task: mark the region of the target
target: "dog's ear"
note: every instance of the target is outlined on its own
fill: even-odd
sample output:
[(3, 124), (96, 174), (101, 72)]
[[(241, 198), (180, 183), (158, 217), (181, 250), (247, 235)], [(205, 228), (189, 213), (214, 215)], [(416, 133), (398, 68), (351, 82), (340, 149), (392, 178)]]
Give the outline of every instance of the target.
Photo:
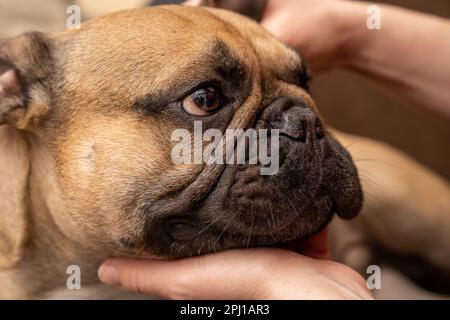
[(27, 238), (29, 221), (28, 214), (28, 181), (30, 162), (28, 144), (24, 136), (26, 131), (17, 129), (27, 129), (33, 126), (43, 116), (47, 113), (50, 105), (49, 77), (52, 69), (52, 61), (50, 52), (49, 41), (43, 33), (29, 33), (18, 37), (5, 40), (0, 42), (0, 268), (7, 268), (12, 266), (21, 258)]
[(27, 239), (27, 229), (29, 224), (27, 199), (28, 189), (29, 160), (28, 149), (28, 145), (23, 136), (23, 131), (18, 130), (8, 125), (1, 125), (0, 128), (0, 268), (7, 268), (12, 266), (19, 260), (22, 255), (24, 246)]
[(7, 123), (22, 129), (37, 121), (48, 112), (50, 97), (50, 91), (49, 79), (53, 66), (50, 48), (50, 42), (46, 35), (36, 32), (22, 35), (18, 37), (5, 40), (0, 43), (0, 125)]

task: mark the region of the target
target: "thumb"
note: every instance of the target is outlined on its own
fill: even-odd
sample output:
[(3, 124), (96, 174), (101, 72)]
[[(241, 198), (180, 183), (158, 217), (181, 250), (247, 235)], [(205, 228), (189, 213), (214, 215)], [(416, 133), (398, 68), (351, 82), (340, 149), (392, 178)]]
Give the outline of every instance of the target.
[(286, 23), (290, 18), (284, 13), (269, 14), (264, 15), (260, 23), (263, 28), (265, 29), (276, 38), (281, 41), (290, 45), (292, 33), (293, 32), (290, 25)]
[(242, 299), (263, 298), (265, 290), (266, 264), (261, 262), (259, 251), (265, 249), (256, 249), (252, 250), (232, 250), (220, 253), (185, 259), (169, 261), (138, 259), (110, 259), (103, 263), (98, 272), (99, 277), (103, 283), (124, 287), (123, 288), (157, 297), (173, 299)]

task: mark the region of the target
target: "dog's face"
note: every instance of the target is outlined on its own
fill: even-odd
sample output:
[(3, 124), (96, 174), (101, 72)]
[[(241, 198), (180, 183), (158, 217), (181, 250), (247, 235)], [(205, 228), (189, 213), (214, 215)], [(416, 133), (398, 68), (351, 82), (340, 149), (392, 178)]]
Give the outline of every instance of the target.
[[(237, 247), (270, 245), (306, 237), (322, 229), (336, 212), (345, 219), (354, 216), (360, 209), (362, 198), (357, 172), (349, 155), (325, 128), (312, 100), (306, 91), (307, 73), (304, 63), (297, 54), (274, 39), (255, 23), (243, 17), (221, 10), (170, 6), (121, 12), (87, 22), (80, 30), (28, 39), (51, 57), (43, 77), (30, 77), (19, 71), (16, 78), (3, 80), (3, 94), (13, 95), (14, 90), (5, 88), (8, 83), (26, 85), (27, 111), (12, 109), (2, 117), (32, 132), (34, 138), (48, 154), (60, 194), (60, 210), (53, 215), (54, 224), (67, 236), (88, 246), (103, 248), (106, 252), (174, 258)], [(228, 128), (279, 129), (279, 171), (273, 175), (261, 176), (261, 164), (175, 164), (171, 157), (175, 143), (171, 138), (174, 129), (185, 128), (193, 133), (194, 121), (202, 121), (203, 130), (214, 128), (223, 132)]]

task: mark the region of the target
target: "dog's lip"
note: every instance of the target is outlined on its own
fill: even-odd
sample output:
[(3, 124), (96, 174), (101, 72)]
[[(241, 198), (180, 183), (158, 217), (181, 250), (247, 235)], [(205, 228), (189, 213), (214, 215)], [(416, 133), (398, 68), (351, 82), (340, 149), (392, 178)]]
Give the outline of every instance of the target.
[(361, 210), (362, 203), (362, 199), (358, 201), (355, 197), (353, 205), (348, 206), (344, 207), (344, 206), (337, 204), (334, 200), (334, 209), (338, 217), (344, 220), (349, 220), (354, 218), (358, 215)]
[(348, 220), (353, 218), (357, 216), (359, 211), (350, 211), (352, 212), (346, 211), (339, 211), (335, 213), (342, 219), (347, 220)]

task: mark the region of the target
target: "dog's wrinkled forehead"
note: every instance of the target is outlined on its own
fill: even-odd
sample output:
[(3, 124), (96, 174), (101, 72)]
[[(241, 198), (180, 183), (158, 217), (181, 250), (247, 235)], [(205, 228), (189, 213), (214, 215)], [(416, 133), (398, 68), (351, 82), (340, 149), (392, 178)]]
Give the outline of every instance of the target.
[[(229, 26), (203, 9), (173, 7), (164, 7), (120, 12), (97, 19), (83, 25), (78, 35), (68, 49), (69, 57), (66, 62), (66, 73), (69, 84), (75, 82), (79, 85), (81, 78), (83, 87), (111, 91), (111, 94), (124, 95), (123, 90), (133, 88), (135, 95), (144, 95), (164, 87), (175, 88), (179, 81), (204, 78), (212, 72), (211, 68), (222, 62), (222, 57), (230, 61), (242, 60), (244, 46), (239, 46), (237, 37), (233, 36)], [(114, 77), (114, 88), (111, 88), (110, 77)], [(105, 72), (110, 76), (104, 77)]]
[[(135, 97), (158, 93), (162, 97), (168, 97), (167, 92), (162, 92), (163, 88), (170, 89), (172, 94), (211, 78), (217, 75), (231, 81), (237, 81), (233, 77), (254, 77), (251, 73), (265, 72), (288, 82), (298, 84), (304, 72), (300, 57), (277, 41), (251, 20), (223, 10), (172, 6), (161, 7), (120, 12), (85, 23), (75, 37), (69, 37), (65, 50), (64, 71), (68, 92), (86, 94), (97, 88), (93, 94), (100, 92), (109, 97), (108, 104), (115, 100), (122, 101), (128, 96)], [(106, 72), (109, 76), (103, 77)]]
[(287, 47), (275, 38), (254, 21), (250, 19), (226, 10), (208, 8), (207, 10), (236, 28), (245, 39), (252, 47), (255, 51), (261, 65), (265, 72), (281, 80), (298, 85), (302, 86), (307, 79), (307, 73), (305, 61), (293, 50)]

